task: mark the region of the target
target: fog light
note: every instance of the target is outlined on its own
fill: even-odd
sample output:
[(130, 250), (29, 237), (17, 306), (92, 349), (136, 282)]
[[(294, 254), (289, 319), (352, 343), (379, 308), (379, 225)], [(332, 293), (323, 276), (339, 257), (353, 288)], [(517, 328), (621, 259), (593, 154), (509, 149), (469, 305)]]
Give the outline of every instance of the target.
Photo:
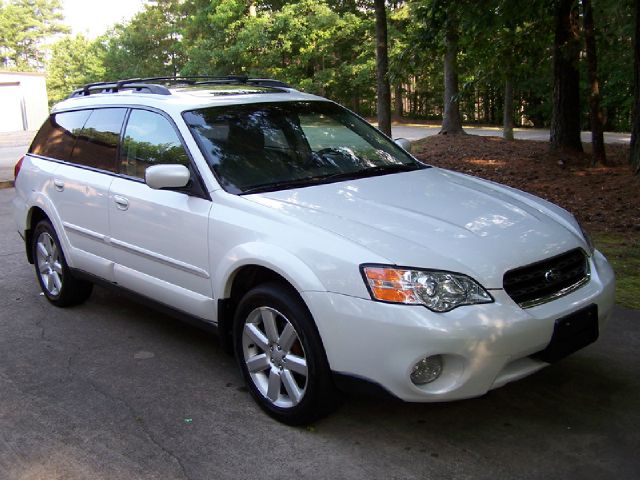
[(442, 374), (442, 359), (441, 355), (435, 355), (433, 356), (425, 357), (413, 366), (410, 376), (412, 382), (416, 385), (422, 385), (430, 383), (436, 380)]

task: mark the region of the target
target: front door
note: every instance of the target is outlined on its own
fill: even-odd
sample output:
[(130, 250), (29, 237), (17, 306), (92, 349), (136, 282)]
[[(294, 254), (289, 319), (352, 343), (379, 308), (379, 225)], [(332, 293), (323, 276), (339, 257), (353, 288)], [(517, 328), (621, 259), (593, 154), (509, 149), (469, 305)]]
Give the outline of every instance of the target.
[(114, 274), (116, 282), (124, 287), (183, 311), (204, 319), (213, 319), (213, 298), (209, 266), (208, 218), (212, 203), (208, 200), (179, 191), (150, 189), (144, 182), (145, 167), (161, 163), (190, 165), (190, 161), (173, 124), (161, 114), (152, 111), (133, 109), (128, 119), (121, 149), (119, 172), (121, 176), (115, 178), (111, 184), (109, 199), (110, 242), (115, 251), (116, 264)]

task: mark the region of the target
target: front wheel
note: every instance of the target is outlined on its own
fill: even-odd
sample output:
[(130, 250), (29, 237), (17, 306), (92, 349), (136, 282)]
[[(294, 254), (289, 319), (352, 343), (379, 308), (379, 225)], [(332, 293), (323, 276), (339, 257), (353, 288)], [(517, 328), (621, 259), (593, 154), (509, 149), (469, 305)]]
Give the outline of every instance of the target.
[(271, 416), (284, 423), (292, 425), (306, 424), (327, 414), (337, 405), (338, 395), (332, 383), (330, 371), (323, 346), (310, 314), (301, 299), (287, 287), (277, 284), (265, 284), (252, 289), (240, 301), (234, 320), (234, 340), (236, 356), (244, 377), (255, 400)]
[(73, 277), (67, 263), (54, 228), (48, 220), (42, 220), (36, 226), (33, 234), (32, 249), (35, 269), (38, 280), (42, 290), (47, 299), (54, 305), (61, 307), (76, 305), (85, 301), (91, 294), (93, 285), (89, 282), (83, 281)]

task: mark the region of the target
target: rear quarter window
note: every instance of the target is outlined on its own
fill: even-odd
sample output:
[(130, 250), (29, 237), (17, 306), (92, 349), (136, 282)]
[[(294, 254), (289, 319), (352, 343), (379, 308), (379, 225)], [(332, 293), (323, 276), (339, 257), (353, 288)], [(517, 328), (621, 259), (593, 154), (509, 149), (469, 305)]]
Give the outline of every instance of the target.
[(38, 132), (30, 148), (29, 153), (58, 160), (69, 161), (75, 143), (78, 135), (82, 129), (91, 112), (90, 110), (66, 112), (52, 114), (45, 122)]
[(102, 109), (94, 109), (79, 134), (69, 162), (111, 172), (116, 172), (117, 168), (116, 161), (120, 135), (126, 112), (126, 108), (104, 108)]

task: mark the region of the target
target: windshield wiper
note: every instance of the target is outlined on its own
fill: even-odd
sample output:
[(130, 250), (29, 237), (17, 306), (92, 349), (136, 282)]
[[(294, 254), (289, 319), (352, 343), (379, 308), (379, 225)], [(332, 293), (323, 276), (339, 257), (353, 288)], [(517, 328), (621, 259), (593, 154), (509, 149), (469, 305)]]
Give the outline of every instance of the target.
[(242, 190), (241, 195), (255, 193), (265, 192), (283, 189), (314, 185), (322, 183), (318, 180), (325, 177), (309, 177), (307, 178), (290, 180), (288, 181), (282, 181), (266, 183), (248, 187)]
[(291, 180), (267, 183), (248, 187), (241, 192), (242, 195), (246, 194), (266, 192), (270, 191), (330, 183), (342, 180), (349, 180), (402, 172), (406, 172), (426, 168), (428, 167), (417, 163), (413, 164), (398, 164), (372, 167), (362, 170), (347, 172), (339, 172), (331, 174)]
[(358, 174), (358, 178), (363, 177), (380, 175), (405, 172), (412, 171), (425, 168), (423, 165), (416, 163), (412, 164), (396, 164), (372, 167), (354, 173)]

